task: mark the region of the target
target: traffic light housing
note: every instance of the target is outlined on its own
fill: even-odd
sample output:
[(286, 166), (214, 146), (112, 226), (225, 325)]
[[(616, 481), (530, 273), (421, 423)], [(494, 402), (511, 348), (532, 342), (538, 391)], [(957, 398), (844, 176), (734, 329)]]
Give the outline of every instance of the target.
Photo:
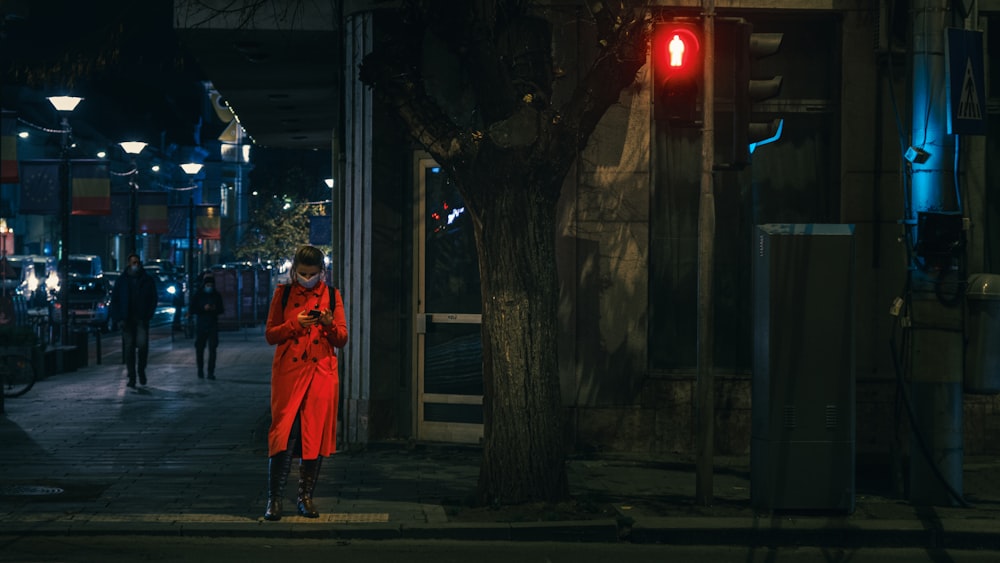
[(700, 26), (693, 23), (668, 21), (655, 24), (651, 47), (654, 86), (653, 90), (654, 114), (656, 121), (681, 126), (694, 126), (699, 122), (698, 106), (702, 77), (702, 55), (701, 51), (702, 37)]
[(780, 138), (783, 125), (783, 119), (772, 119), (765, 121), (754, 121), (754, 104), (770, 99), (780, 94), (783, 77), (779, 75), (770, 77), (760, 77), (754, 70), (754, 62), (779, 52), (783, 38), (783, 33), (754, 33), (752, 24), (741, 21), (734, 26), (736, 50), (734, 64), (734, 106), (733, 110), (734, 162), (738, 165), (748, 164), (750, 156), (757, 146), (772, 142)]

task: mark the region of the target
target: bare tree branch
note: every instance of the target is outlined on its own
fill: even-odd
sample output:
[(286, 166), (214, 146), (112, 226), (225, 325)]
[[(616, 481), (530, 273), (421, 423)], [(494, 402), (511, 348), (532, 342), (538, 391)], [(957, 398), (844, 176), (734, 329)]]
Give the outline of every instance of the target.
[(649, 12), (644, 8), (623, 8), (622, 14), (613, 14), (604, 3), (594, 0), (588, 0), (588, 5), (592, 7), (595, 19), (598, 23), (598, 40), (602, 50), (575, 90), (570, 100), (564, 108), (562, 117), (568, 123), (564, 131), (576, 137), (570, 140), (575, 151), (583, 149), (597, 124), (610, 106), (618, 101), (621, 91), (634, 82), (637, 73), (646, 61), (646, 46), (652, 22)]

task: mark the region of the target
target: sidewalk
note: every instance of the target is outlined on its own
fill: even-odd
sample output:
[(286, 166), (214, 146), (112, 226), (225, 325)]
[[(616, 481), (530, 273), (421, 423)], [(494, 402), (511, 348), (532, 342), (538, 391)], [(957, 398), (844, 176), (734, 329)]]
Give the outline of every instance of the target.
[(294, 514), (294, 469), (286, 492), (285, 517), (277, 523), (261, 520), (266, 495), (266, 445), (271, 347), (264, 343), (261, 328), (222, 333), (217, 380), (198, 380), (195, 375), (193, 344), (165, 328), (155, 330), (151, 349), (148, 387), (127, 390), (116, 336), (104, 337), (102, 365), (97, 365), (93, 344), (88, 367), (43, 378), (24, 396), (6, 401), (6, 417), (0, 417), (0, 535), (131, 534), (377, 539), (412, 538), (579, 541), (743, 545), (898, 546), (1000, 549), (1000, 459), (965, 459), (964, 492), (971, 508), (915, 507), (858, 484), (855, 513), (848, 515), (755, 515), (749, 504), (749, 459), (716, 458), (713, 506), (695, 507), (695, 467), (689, 459), (611, 456), (571, 458), (568, 468), (573, 497), (584, 502), (613, 505), (617, 513), (570, 521), (554, 513), (543, 521), (495, 521), (464, 508), (475, 492), (480, 451), (473, 447), (395, 443), (372, 444), (363, 450), (342, 452), (325, 461), (315, 497), (322, 516), (314, 521)]

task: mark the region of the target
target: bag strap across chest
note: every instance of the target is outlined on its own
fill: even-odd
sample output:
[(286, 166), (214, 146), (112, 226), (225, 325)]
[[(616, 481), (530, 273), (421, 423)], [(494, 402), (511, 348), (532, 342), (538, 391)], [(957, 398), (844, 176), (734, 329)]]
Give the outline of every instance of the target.
[[(288, 299), (290, 294), (291, 284), (284, 284), (283, 286), (281, 299), (282, 311), (284, 311), (287, 306)], [(330, 309), (332, 313), (336, 307), (336, 303), (333, 285), (325, 284), (328, 289)]]

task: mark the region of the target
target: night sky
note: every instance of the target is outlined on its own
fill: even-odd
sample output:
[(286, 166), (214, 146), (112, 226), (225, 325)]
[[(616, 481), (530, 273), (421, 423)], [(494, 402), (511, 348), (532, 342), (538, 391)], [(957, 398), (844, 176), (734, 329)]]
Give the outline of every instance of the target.
[(4, 109), (15, 110), (25, 119), (47, 123), (54, 118), (45, 96), (57, 94), (70, 94), (86, 98), (73, 115), (75, 127), (84, 123), (113, 141), (135, 138), (158, 142), (186, 145), (197, 144), (194, 137), (204, 103), (200, 81), (205, 79), (191, 57), (181, 50), (172, 28), (172, 0), (104, 0), (97, 2), (58, 0), (0, 1), (0, 9), (4, 16), (2, 27), (2, 104)]

